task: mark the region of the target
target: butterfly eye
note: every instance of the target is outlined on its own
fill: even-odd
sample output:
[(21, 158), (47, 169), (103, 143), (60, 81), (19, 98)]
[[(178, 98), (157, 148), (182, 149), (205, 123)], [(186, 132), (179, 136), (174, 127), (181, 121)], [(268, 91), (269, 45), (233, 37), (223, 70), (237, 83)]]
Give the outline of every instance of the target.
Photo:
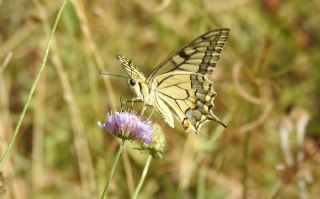
[(129, 82), (130, 85), (133, 86), (137, 83), (136, 82), (134, 79), (131, 79)]

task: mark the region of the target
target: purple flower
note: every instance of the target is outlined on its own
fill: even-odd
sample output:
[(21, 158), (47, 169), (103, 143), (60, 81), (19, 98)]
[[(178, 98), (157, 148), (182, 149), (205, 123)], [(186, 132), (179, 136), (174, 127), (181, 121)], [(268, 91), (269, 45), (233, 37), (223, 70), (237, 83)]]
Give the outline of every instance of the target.
[(106, 122), (102, 123), (99, 120), (98, 125), (99, 127), (104, 128), (112, 132), (112, 134), (124, 140), (130, 139), (132, 140), (136, 140), (134, 139), (140, 140), (146, 143), (150, 143), (153, 141), (151, 136), (153, 132), (151, 126), (151, 122), (147, 120), (144, 120), (133, 113), (131, 112), (116, 112), (113, 114), (107, 114), (106, 117)]

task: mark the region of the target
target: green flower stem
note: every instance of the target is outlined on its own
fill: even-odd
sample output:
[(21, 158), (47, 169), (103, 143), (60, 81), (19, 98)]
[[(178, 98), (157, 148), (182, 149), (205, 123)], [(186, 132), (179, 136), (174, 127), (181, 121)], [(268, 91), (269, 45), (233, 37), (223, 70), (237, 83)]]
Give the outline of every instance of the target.
[(110, 183), (114, 173), (116, 166), (122, 151), (123, 147), (125, 143), (125, 141), (122, 141), (122, 142), (119, 147), (117, 154), (112, 167), (111, 170), (108, 180), (105, 186), (102, 194), (100, 198), (100, 199), (104, 199)]
[(138, 197), (138, 195), (140, 191), (144, 181), (149, 167), (152, 159), (152, 155), (150, 154), (149, 153), (147, 160), (143, 171), (138, 185), (136, 189), (134, 194), (133, 199), (137, 199)]
[(63, 11), (65, 6), (68, 1), (69, 0), (64, 0), (62, 5), (61, 6), (57, 15), (52, 29), (47, 43), (44, 56), (39, 71), (33, 84), (26, 102), (16, 127), (14, 131), (13, 135), (10, 139), (9, 144), (4, 154), (1, 158), (0, 163), (0, 167), (1, 167), (3, 163), (4, 163), (11, 151), (20, 128), (26, 112), (29, 106), (34, 93), (39, 80), (43, 72), (46, 65), (47, 60), (53, 36), (56, 30), (58, 23), (60, 20)]

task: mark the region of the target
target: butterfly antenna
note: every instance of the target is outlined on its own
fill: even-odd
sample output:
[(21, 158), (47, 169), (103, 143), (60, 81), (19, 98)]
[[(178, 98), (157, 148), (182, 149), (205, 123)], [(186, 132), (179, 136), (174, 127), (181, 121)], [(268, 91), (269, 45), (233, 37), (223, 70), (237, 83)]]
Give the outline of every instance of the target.
[(107, 73), (101, 70), (99, 70), (99, 74), (101, 75), (105, 75), (118, 77), (128, 79), (130, 78), (128, 77), (116, 74), (113, 74)]

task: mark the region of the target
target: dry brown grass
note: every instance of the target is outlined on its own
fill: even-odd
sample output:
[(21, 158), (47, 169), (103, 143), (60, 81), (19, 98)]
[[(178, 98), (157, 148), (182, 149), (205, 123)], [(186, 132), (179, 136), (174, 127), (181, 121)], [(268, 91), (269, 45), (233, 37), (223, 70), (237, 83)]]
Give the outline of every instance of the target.
[[(154, 160), (141, 193), (141, 198), (304, 198), (317, 198), (320, 194), (318, 150), (320, 125), (319, 120), (320, 51), (319, 0), (305, 1), (218, 1), (200, 0), (182, 1), (162, 0), (108, 1), (98, 0), (90, 1), (76, 0), (67, 4), (53, 41), (47, 65), (20, 130), (12, 152), (1, 168), (4, 178), (0, 177), (0, 194), (4, 198), (97, 198), (103, 187), (119, 142), (96, 126), (96, 121), (101, 120), (108, 111), (120, 110), (119, 96), (132, 96), (123, 80), (98, 75), (99, 68), (116, 75), (124, 73), (114, 56), (119, 53), (128, 57), (147, 74), (163, 59), (195, 37), (211, 29), (226, 27), (231, 29), (230, 39), (225, 48), (216, 71), (212, 76), (218, 95), (216, 99), (216, 113), (229, 125), (225, 130), (212, 123), (202, 130), (214, 139), (209, 139), (203, 135), (186, 134), (181, 128), (170, 129), (156, 113), (152, 119), (163, 127), (168, 141), (168, 148), (163, 160)], [(40, 65), (51, 28), (62, 1), (15, 1), (0, 1), (0, 152), (4, 152), (18, 120)], [(146, 156), (127, 145), (110, 188), (110, 198), (129, 198), (139, 178)], [(307, 114), (309, 118), (302, 135), (300, 125)]]

